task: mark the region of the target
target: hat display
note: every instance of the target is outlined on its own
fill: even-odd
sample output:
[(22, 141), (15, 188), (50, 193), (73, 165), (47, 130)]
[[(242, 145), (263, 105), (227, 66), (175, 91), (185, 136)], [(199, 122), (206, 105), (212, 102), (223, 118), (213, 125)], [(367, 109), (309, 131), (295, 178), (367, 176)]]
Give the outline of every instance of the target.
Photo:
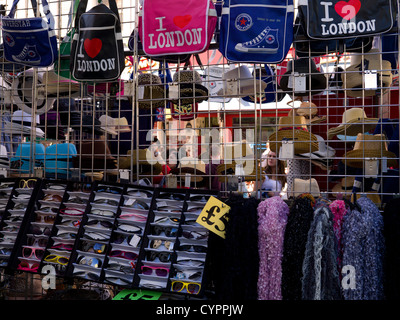
[(307, 180), (303, 179), (295, 178), (293, 187), (292, 196), (295, 197), (299, 196), (300, 194), (307, 193), (311, 194), (314, 198), (321, 196), (320, 195), (320, 189), (318, 184), (315, 178), (312, 178)]
[[(287, 65), (287, 70), (282, 76), (279, 84), (281, 88), (284, 92), (290, 93), (294, 92), (294, 96), (308, 96), (309, 94), (314, 95), (320, 93), (324, 91), (327, 85), (327, 79), (324, 74), (319, 71), (318, 70), (315, 63), (313, 59), (305, 58), (302, 58), (294, 60), (290, 60)], [(296, 91), (296, 88), (293, 88), (294, 84), (294, 80), (296, 73), (299, 76), (304, 75), (306, 78), (305, 85), (306, 91)]]
[(117, 135), (118, 134), (115, 129), (115, 119), (107, 115), (104, 115), (100, 116), (99, 120), (101, 124), (100, 123), (100, 128), (105, 131), (105, 132), (113, 135)]
[(293, 141), (294, 145), (294, 154), (301, 154), (310, 152), (314, 152), (318, 150), (318, 144), (317, 137), (307, 130), (307, 122), (304, 116), (288, 116), (279, 118), (278, 130), (269, 136), (269, 146), (272, 151), (278, 154), (283, 140)]
[(327, 135), (329, 139), (337, 135), (355, 136), (359, 133), (367, 132), (373, 129), (377, 126), (379, 119), (377, 118), (368, 118), (363, 108), (350, 108), (345, 111), (342, 116), (342, 122), (339, 126), (332, 128), (328, 129)]
[(333, 160), (333, 158), (336, 154), (336, 150), (330, 146), (328, 146), (323, 138), (319, 135), (314, 135), (317, 137), (318, 143), (318, 151), (316, 151), (311, 153), (307, 153), (299, 154), (297, 155), (308, 159), (314, 164), (320, 167), (321, 169), (326, 170), (330, 168), (332, 164)]
[[(130, 169), (132, 164), (132, 173), (138, 173), (144, 176), (159, 175), (162, 171), (162, 166), (160, 163), (159, 158), (151, 154), (150, 150), (146, 148), (147, 149), (136, 149), (127, 151), (127, 156), (120, 156), (118, 165), (120, 169)], [(139, 166), (139, 172), (137, 172), (137, 163)]]
[(241, 66), (230, 70), (226, 72), (222, 75), (223, 83), (223, 87), (218, 91), (218, 95), (223, 96), (248, 96), (254, 93), (256, 89), (258, 93), (259, 92), (263, 92), (267, 87), (267, 83), (259, 79), (255, 79), (251, 73), (249, 68), (245, 65), (241, 65)]
[(202, 79), (200, 75), (197, 71), (193, 70), (178, 70), (173, 76), (173, 82), (178, 83), (179, 87), (179, 98), (173, 98), (171, 102), (178, 103), (179, 102), (183, 105), (187, 104), (191, 104), (195, 102), (199, 103), (208, 100), (208, 95), (209, 93), (207, 87), (203, 85)]
[(364, 77), (365, 71), (371, 71), (373, 70), (377, 72), (377, 88), (386, 88), (390, 86), (392, 82), (391, 62), (382, 59), (382, 54), (375, 48), (363, 54), (352, 54), (350, 65), (341, 76), (346, 95), (351, 97), (374, 96), (376, 92), (376, 89), (364, 89), (365, 87)]
[[(38, 137), (44, 137), (45, 134), (42, 129), (32, 126), (33, 119), (32, 115), (21, 110), (17, 110), (12, 114), (11, 121), (4, 121), (4, 125), (3, 132), (10, 135), (31, 135), (32, 133)], [(36, 124), (40, 124), (40, 117), (38, 114), (35, 119)]]
[(397, 165), (396, 155), (392, 152), (388, 151), (386, 136), (382, 134), (371, 135), (367, 135), (359, 133), (355, 142), (353, 150), (347, 152), (343, 160), (347, 166), (353, 167), (360, 168), (364, 167), (364, 160), (367, 158), (376, 158), (381, 160), (383, 158), (387, 158), (387, 167), (393, 167)]
[(138, 76), (138, 86), (139, 90), (142, 90), (143, 95), (139, 97), (138, 101), (139, 105), (139, 108), (148, 109), (164, 106), (166, 97), (165, 87), (162, 83), (161, 78), (157, 75), (150, 73), (140, 73)]
[(63, 77), (58, 74), (53, 71), (55, 70), (50, 70), (41, 72), (39, 76), (42, 82), (38, 89), (38, 93), (41, 95), (47, 95), (47, 97), (77, 97), (80, 90), (80, 84), (76, 81)]
[[(12, 99), (13, 103), (17, 105), (20, 109), (28, 113), (32, 113), (33, 112), (32, 108), (34, 107), (33, 102), (36, 101), (35, 114), (40, 115), (46, 112), (52, 108), (55, 98), (51, 98), (46, 96), (45, 91), (39, 90), (35, 94), (34, 89), (35, 77), (33, 68), (28, 70), (20, 74), (13, 80), (12, 87)], [(44, 79), (44, 72), (37, 72), (37, 87), (39, 87), (45, 83), (46, 79)]]

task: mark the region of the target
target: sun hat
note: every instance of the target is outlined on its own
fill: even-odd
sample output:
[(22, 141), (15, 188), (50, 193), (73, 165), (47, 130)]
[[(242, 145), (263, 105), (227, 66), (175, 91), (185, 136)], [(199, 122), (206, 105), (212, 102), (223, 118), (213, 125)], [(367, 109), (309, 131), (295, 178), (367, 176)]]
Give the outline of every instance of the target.
[(38, 89), (39, 94), (46, 95), (49, 97), (77, 97), (80, 90), (80, 86), (79, 82), (63, 77), (56, 73), (52, 70), (47, 70), (49, 71), (44, 71), (40, 72), (40, 78), (42, 82)]
[(332, 192), (335, 193), (342, 193), (344, 197), (349, 199), (351, 196), (355, 178), (354, 176), (348, 176), (346, 177), (341, 179), (341, 181), (335, 185), (332, 189)]
[[(45, 152), (45, 148), (43, 144), (37, 143), (22, 143), (18, 145), (15, 155), (10, 159), (10, 166), (11, 170), (15, 170), (19, 173), (34, 173), (35, 167), (43, 167), (43, 163)], [(32, 161), (34, 157), (35, 161)]]
[[(132, 164), (132, 172), (136, 174), (138, 173), (142, 176), (146, 176), (157, 175), (162, 172), (162, 166), (158, 159), (158, 158), (152, 156), (150, 150), (146, 148), (147, 149), (140, 149), (128, 150), (127, 156), (120, 156), (118, 164), (120, 169), (130, 169)], [(137, 163), (139, 166), (139, 172), (137, 172)]]
[(179, 93), (179, 98), (175, 98), (171, 99), (173, 103), (178, 103), (179, 100), (181, 104), (190, 104), (194, 102), (199, 103), (208, 100), (208, 91), (207, 87), (203, 85), (203, 82), (201, 76), (198, 71), (192, 70), (180, 70), (173, 74), (173, 82), (178, 84), (179, 88), (178, 95)]
[(138, 76), (138, 88), (144, 95), (140, 94), (138, 101), (139, 105), (139, 108), (148, 109), (164, 106), (166, 97), (165, 87), (162, 83), (161, 79), (158, 75), (150, 73), (140, 73)]
[(387, 167), (393, 167), (397, 165), (396, 155), (392, 152), (388, 151), (387, 145), (388, 143), (385, 134), (367, 135), (360, 133), (358, 133), (356, 142), (355, 142), (353, 150), (347, 152), (345, 155), (343, 160), (347, 166), (353, 167), (360, 168), (364, 167), (364, 163), (365, 159), (370, 158), (376, 158), (380, 160), (383, 158), (387, 158)]
[[(4, 121), (3, 132), (12, 135), (31, 135), (31, 132), (38, 137), (44, 137), (45, 135), (42, 129), (36, 127), (33, 129), (32, 121), (33, 123), (33, 117), (32, 115), (21, 110), (17, 110), (12, 113), (11, 121)], [(38, 114), (35, 118), (36, 125), (40, 123), (40, 117)]]
[[(289, 116), (295, 114), (293, 115), (297, 115), (305, 117), (308, 124), (313, 124), (320, 123), (326, 121), (327, 117), (325, 116), (320, 117), (317, 115), (318, 111), (318, 108), (313, 102), (309, 101), (302, 101), (299, 107), (291, 109), (289, 113)], [(290, 105), (293, 101), (291, 101), (286, 104)]]
[[(279, 84), (281, 88), (284, 92), (290, 93), (294, 93), (295, 96), (308, 96), (309, 94), (314, 95), (320, 93), (324, 91), (327, 85), (327, 79), (324, 74), (319, 71), (318, 70), (315, 63), (313, 59), (305, 58), (299, 58), (301, 59), (290, 60), (287, 64), (287, 70), (282, 76)], [(293, 79), (296, 74), (303, 75), (306, 77), (305, 82), (306, 91), (296, 91), (293, 87), (294, 83)]]
[(182, 180), (184, 180), (187, 173), (191, 175), (191, 182), (201, 182), (204, 180), (206, 173), (206, 164), (202, 161), (200, 159), (188, 157), (182, 157), (179, 162), (179, 165), (176, 167), (171, 169), (170, 173), (177, 176)]
[(131, 132), (131, 130), (128, 122), (125, 116), (121, 118), (114, 118), (115, 131), (123, 133), (126, 132)]
[(279, 118), (278, 130), (270, 135), (269, 140), (269, 146), (272, 151), (278, 154), (283, 140), (290, 140), (294, 142), (294, 154), (301, 154), (310, 152), (314, 152), (318, 150), (318, 143), (317, 138), (315, 135), (308, 131), (306, 118), (303, 116), (288, 116)]
[(377, 71), (377, 84), (378, 88), (386, 88), (390, 86), (392, 82), (391, 62), (382, 59), (382, 54), (375, 48), (363, 54), (352, 54), (351, 56), (350, 65), (341, 76), (346, 95), (351, 97), (374, 96), (376, 92), (376, 89), (364, 89), (364, 75), (365, 71)]
[(249, 95), (254, 94), (255, 90), (259, 90), (264, 91), (267, 87), (267, 83), (264, 81), (259, 79), (255, 79), (251, 73), (249, 68), (245, 65), (241, 65), (240, 67), (237, 67), (226, 72), (222, 75), (223, 83), (223, 87), (218, 91), (218, 95), (223, 96), (240, 96), (244, 97)]
[(342, 122), (339, 126), (332, 128), (328, 129), (327, 135), (329, 139), (339, 134), (349, 136), (355, 136), (359, 133), (363, 133), (369, 131), (373, 129), (377, 126), (379, 119), (377, 118), (368, 118), (363, 108), (352, 108), (345, 110), (342, 116)]
[[(28, 113), (32, 113), (33, 101), (36, 100), (36, 105), (35, 114), (40, 115), (46, 112), (52, 108), (55, 98), (47, 97), (44, 91), (40, 90), (37, 91), (37, 94), (34, 93), (34, 69), (30, 69), (20, 74), (13, 80), (12, 87), (12, 97), (13, 103), (17, 105), (20, 109)], [(37, 72), (37, 86), (39, 87), (45, 83), (44, 72)]]
[(115, 129), (115, 119), (107, 115), (104, 115), (100, 116), (99, 120), (101, 124), (100, 123), (100, 128), (106, 132), (107, 133), (114, 135), (118, 135), (118, 134)]
[(308, 159), (314, 164), (318, 166), (322, 169), (326, 170), (331, 167), (333, 159), (336, 153), (336, 150), (330, 146), (328, 146), (323, 138), (319, 135), (314, 135), (317, 137), (318, 143), (318, 151), (313, 152), (311, 153), (307, 153), (299, 154), (297, 155)]
[(299, 196), (300, 194), (307, 193), (311, 194), (314, 198), (319, 197), (320, 195), (320, 189), (318, 183), (315, 178), (307, 179), (308, 180), (303, 179), (295, 178), (292, 192), (292, 196), (295, 197)]

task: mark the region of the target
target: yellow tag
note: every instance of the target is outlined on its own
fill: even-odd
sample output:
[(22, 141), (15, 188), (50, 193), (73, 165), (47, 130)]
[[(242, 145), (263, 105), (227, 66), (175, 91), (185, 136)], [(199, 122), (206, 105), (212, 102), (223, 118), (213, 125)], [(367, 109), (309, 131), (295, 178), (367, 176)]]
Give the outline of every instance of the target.
[(210, 197), (196, 221), (198, 223), (208, 229), (212, 232), (216, 234), (225, 239), (226, 224), (228, 217), (226, 216), (230, 209), (230, 207), (224, 203), (214, 197)]

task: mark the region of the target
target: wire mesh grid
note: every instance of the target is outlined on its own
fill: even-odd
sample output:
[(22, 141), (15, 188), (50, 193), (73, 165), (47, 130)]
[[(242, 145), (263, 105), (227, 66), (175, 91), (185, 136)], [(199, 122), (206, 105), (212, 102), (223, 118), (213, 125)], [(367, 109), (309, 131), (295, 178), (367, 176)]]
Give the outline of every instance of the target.
[[(307, 192), (332, 199), (366, 194), (379, 205), (398, 195), (400, 182), (398, 173), (399, 137), (398, 27), (385, 34), (366, 39), (357, 52), (348, 52), (346, 44), (315, 54), (312, 40), (297, 34), (285, 61), (275, 65), (236, 63), (229, 62), (218, 49), (218, 27), (208, 50), (178, 63), (146, 57), (133, 31), (137, 30), (140, 1), (118, 0), (117, 4), (121, 20), (126, 66), (120, 79), (114, 82), (91, 84), (54, 81), (52, 68), (2, 71), (1, 100), (1, 173), (5, 176), (29, 176), (87, 181), (95, 180), (137, 182), (156, 186), (210, 189), (219, 189), (224, 196), (234, 191), (259, 198), (279, 195), (285, 199)], [(48, 1), (53, 13), (59, 42), (67, 35), (71, 12), (71, 0)], [(22, 0), (17, 11), (17, 17), (32, 16), (31, 2)], [(69, 55), (60, 55), (57, 62), (69, 61)], [(180, 86), (188, 75), (190, 86)], [(389, 41), (393, 50), (382, 47)], [(297, 13), (297, 1), (295, 1), (295, 17)], [(20, 99), (27, 108), (21, 108)]]

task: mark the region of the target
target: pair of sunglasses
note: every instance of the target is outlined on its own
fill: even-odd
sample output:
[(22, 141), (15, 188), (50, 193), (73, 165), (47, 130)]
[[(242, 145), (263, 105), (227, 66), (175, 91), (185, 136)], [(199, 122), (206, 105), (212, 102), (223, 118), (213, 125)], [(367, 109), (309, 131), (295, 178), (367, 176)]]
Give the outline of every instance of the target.
[(87, 223), (88, 226), (90, 226), (98, 228), (106, 228), (111, 229), (113, 227), (113, 223), (109, 221), (105, 220), (99, 220), (95, 219), (97, 220), (89, 220)]
[(162, 233), (164, 232), (165, 236), (168, 237), (174, 237), (177, 235), (178, 229), (179, 228), (167, 226), (163, 226), (153, 225), (151, 229), (152, 229), (152, 235), (156, 235), (158, 236)]
[(182, 292), (185, 288), (187, 292), (191, 294), (197, 294), (200, 292), (201, 286), (200, 284), (196, 283), (187, 282), (179, 281), (173, 281), (171, 284), (171, 290), (174, 292)]
[(147, 250), (146, 255), (148, 261), (153, 261), (157, 258), (162, 262), (166, 262), (170, 261), (171, 257), (170, 253), (166, 252), (148, 251)]
[(150, 198), (154, 195), (151, 192), (143, 190), (138, 190), (134, 189), (136, 190), (130, 190), (127, 192), (127, 196), (128, 195), (140, 198)]
[(206, 246), (196, 245), (180, 245), (178, 248), (179, 251), (193, 251), (199, 253), (205, 253), (207, 252), (207, 248)]
[(44, 250), (43, 248), (27, 247), (23, 247), (22, 251), (22, 255), (23, 257), (28, 259), (30, 258), (40, 260), (42, 259), (44, 254)]
[(110, 257), (119, 257), (124, 258), (130, 260), (135, 260), (138, 258), (138, 254), (134, 252), (119, 250), (112, 250), (110, 254)]
[(161, 267), (145, 266), (141, 266), (142, 274), (147, 275), (154, 275), (162, 277), (167, 277), (169, 273), (169, 269), (167, 268)]
[(119, 201), (113, 200), (112, 199), (100, 198), (101, 199), (96, 199), (92, 202), (98, 204), (106, 204), (114, 206), (118, 206), (119, 205)]
[(84, 241), (82, 243), (82, 250), (86, 252), (92, 252), (100, 254), (102, 254), (106, 252), (106, 248), (107, 248), (106, 244), (100, 243), (96, 243)]
[(167, 199), (172, 200), (183, 201), (185, 198), (185, 194), (173, 193), (160, 193), (157, 198), (160, 199)]
[(154, 249), (158, 249), (160, 246), (164, 245), (165, 249), (172, 251), (174, 246), (174, 242), (168, 241), (170, 240), (153, 239), (152, 241), (151, 239), (150, 245), (149, 247)]
[[(115, 237), (112, 243), (117, 244), (124, 244), (135, 247), (139, 246), (141, 243), (141, 237), (137, 236), (136, 234), (134, 235), (125, 235), (117, 233), (116, 233)], [(135, 240), (134, 242), (132, 241)]]
[(85, 265), (96, 268), (101, 268), (102, 264), (102, 261), (99, 259), (91, 257), (87, 256), (89, 257), (84, 256), (80, 256), (77, 260), (77, 263), (83, 265)]

